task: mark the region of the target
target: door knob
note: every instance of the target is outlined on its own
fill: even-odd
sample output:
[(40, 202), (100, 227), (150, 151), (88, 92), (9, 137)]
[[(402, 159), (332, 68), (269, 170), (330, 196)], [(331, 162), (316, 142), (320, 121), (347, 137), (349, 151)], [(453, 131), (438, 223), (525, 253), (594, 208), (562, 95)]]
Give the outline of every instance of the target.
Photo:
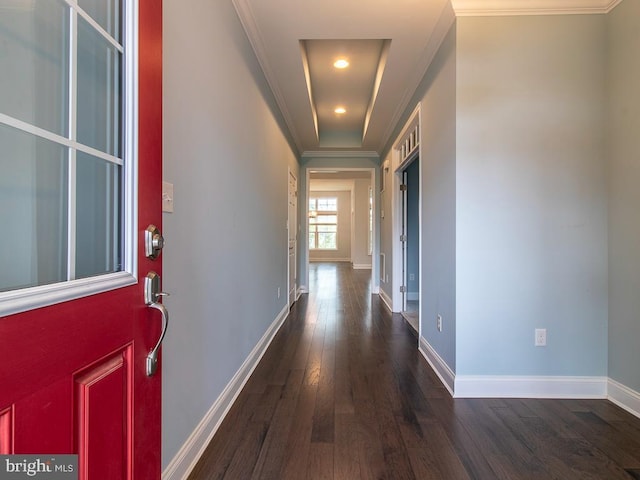
[(153, 260), (157, 258), (161, 251), (164, 246), (164, 239), (159, 230), (155, 225), (150, 224), (145, 231), (145, 253), (146, 257)]

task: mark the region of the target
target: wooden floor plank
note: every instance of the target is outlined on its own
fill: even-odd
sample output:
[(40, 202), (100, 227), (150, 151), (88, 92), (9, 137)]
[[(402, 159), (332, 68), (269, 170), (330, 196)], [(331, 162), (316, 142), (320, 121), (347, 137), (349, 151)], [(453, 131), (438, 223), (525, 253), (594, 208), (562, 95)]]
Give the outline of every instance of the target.
[(292, 426), (285, 444), (285, 450), (283, 453), (283, 459), (280, 476), (273, 478), (278, 478), (294, 480), (306, 478), (308, 464), (307, 463), (311, 442), (311, 437), (317, 390), (317, 386), (303, 385), (299, 396), (299, 400), (294, 413), (292, 421)]
[(386, 467), (380, 431), (376, 416), (376, 412), (374, 403), (372, 399), (364, 399), (356, 403), (356, 416), (358, 428), (357, 434), (358, 448), (358, 456), (361, 476), (360, 478), (364, 480), (377, 480), (386, 478)]
[(284, 462), (286, 444), (294, 419), (294, 412), (300, 400), (300, 394), (304, 372), (300, 370), (291, 370), (281, 395), (281, 399), (278, 403), (271, 422), (258, 458), (252, 474), (252, 479), (269, 478), (278, 478)]
[(313, 443), (310, 447), (308, 461), (307, 473), (306, 478), (309, 480), (334, 480), (333, 459), (334, 449), (333, 444), (319, 443)]
[(360, 467), (360, 462), (358, 448), (358, 426), (355, 414), (349, 413), (336, 413), (335, 426), (334, 459), (334, 478), (357, 479), (361, 478)]

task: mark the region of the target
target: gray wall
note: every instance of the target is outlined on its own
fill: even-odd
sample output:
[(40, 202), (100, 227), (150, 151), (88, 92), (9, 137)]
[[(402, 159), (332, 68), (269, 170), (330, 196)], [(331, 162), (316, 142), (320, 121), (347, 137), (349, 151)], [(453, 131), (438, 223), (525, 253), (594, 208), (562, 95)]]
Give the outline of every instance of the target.
[[(607, 271), (606, 195), (604, 155), (604, 16), (597, 16), (548, 17), (461, 18), (447, 35), (414, 100), (422, 102), (423, 273), (421, 334), (457, 374), (602, 375), (606, 370)], [(542, 350), (533, 348), (533, 332), (536, 327), (548, 328), (549, 346)], [(382, 250), (390, 253), (391, 220), (382, 222)], [(436, 314), (443, 315), (443, 332), (436, 332)], [(381, 286), (391, 294), (390, 285)]]
[(274, 103), (231, 2), (192, 0), (187, 7), (181, 2), (164, 0), (164, 176), (175, 188), (175, 213), (163, 215), (164, 231), (167, 241), (164, 253), (164, 289), (172, 294), (165, 300), (173, 319), (163, 347), (163, 468), (168, 464), (213, 404), (287, 302), (287, 194), (288, 166), (297, 172), (296, 159), (281, 128), (282, 121), (274, 114)]
[[(576, 15), (572, 16), (469, 18), (457, 19), (457, 169), (456, 173), (457, 303), (457, 374), (510, 375), (607, 375), (607, 199), (604, 155), (605, 73), (605, 15)], [(547, 328), (548, 347), (534, 348), (534, 328)]]
[(309, 250), (309, 257), (310, 261), (351, 261), (351, 241), (352, 237), (351, 218), (351, 191), (312, 191), (309, 196), (319, 198), (336, 197), (338, 200), (337, 250)]
[[(422, 216), (422, 261), (421, 334), (454, 372), (456, 368), (456, 222), (456, 139), (455, 135), (456, 113), (456, 25), (447, 34), (422, 84), (421, 166)], [(439, 313), (443, 318), (443, 328), (441, 332), (436, 331), (436, 318)]]
[(633, 0), (625, 0), (608, 15), (607, 92), (609, 96), (608, 127), (609, 209), (609, 377), (635, 390), (640, 392), (640, 350), (637, 345), (640, 334), (640, 218), (638, 211), (640, 204), (640, 147), (638, 143), (640, 128), (640, 63), (637, 56), (640, 51), (640, 2)]

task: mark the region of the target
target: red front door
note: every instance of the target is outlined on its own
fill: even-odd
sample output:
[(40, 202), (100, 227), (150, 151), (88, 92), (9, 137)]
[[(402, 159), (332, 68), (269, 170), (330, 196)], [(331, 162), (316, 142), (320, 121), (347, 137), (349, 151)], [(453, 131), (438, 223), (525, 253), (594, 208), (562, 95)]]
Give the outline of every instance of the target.
[[(137, 155), (137, 205), (134, 195), (118, 207), (135, 227), (137, 253), (132, 254), (131, 284), (108, 291), (0, 317), (0, 454), (79, 454), (80, 479), (160, 479), (161, 371), (150, 377), (146, 371), (146, 357), (160, 336), (161, 313), (144, 305), (143, 279), (150, 270), (162, 275), (161, 256), (153, 261), (145, 257), (144, 231), (149, 223), (161, 227), (162, 113), (162, 2), (150, 0), (140, 0), (138, 7), (138, 100), (137, 146), (132, 152)], [(60, 131), (45, 121), (40, 122), (54, 106), (48, 105), (47, 85), (39, 86), (39, 77), (54, 69), (52, 55), (43, 55), (42, 50), (55, 42), (41, 42), (44, 46), (35, 45), (41, 37), (52, 34), (39, 24), (39, 14), (16, 5), (35, 2), (8, 2), (0, 15), (34, 43), (32, 50), (45, 60), (27, 63), (27, 55), (16, 50), (12, 70), (23, 68), (34, 74), (15, 81), (16, 90), (29, 83), (34, 97), (22, 99), (42, 109), (29, 118), (21, 119), (22, 112), (10, 100), (15, 93), (0, 95), (0, 133), (19, 140), (31, 136), (39, 154), (50, 151), (64, 150), (64, 156), (83, 140), (83, 128), (92, 123), (94, 117), (78, 118), (69, 123), (77, 133), (65, 124)], [(65, 38), (64, 25), (78, 38), (78, 47), (63, 64), (79, 64), (68, 70), (78, 76), (76, 94), (62, 94), (72, 107), (83, 104), (83, 95), (95, 99), (94, 86), (81, 63), (101, 62), (102, 50), (124, 56), (128, 45), (121, 48), (100, 29), (102, 2), (77, 2), (86, 11), (73, 14), (69, 2), (36, 2), (33, 8), (60, 8), (60, 38)], [(82, 146), (72, 161), (78, 173), (73, 178), (77, 183), (83, 174), (80, 164), (89, 153), (109, 159), (117, 156), (86, 140), (92, 151)], [(78, 198), (79, 193), (63, 200), (65, 211), (77, 215), (80, 209), (92, 208), (90, 202)], [(55, 240), (46, 236), (56, 226), (38, 231), (30, 259)], [(0, 281), (9, 269), (21, 269), (16, 255), (0, 256)], [(41, 213), (56, 202), (37, 199), (32, 202), (41, 210), (38, 222), (56, 222), (58, 217)], [(19, 217), (0, 208), (0, 221), (5, 214), (9, 225), (21, 225)], [(60, 230), (67, 236), (75, 234), (68, 218)], [(72, 251), (77, 257), (83, 245), (78, 233)], [(55, 258), (40, 258), (39, 269), (43, 272)], [(0, 195), (10, 195), (11, 186), (0, 180)], [(91, 67), (91, 74), (100, 79), (104, 78), (102, 67)], [(15, 235), (6, 225), (0, 225), (0, 236)], [(18, 43), (0, 33), (0, 45)], [(67, 261), (61, 269), (77, 272), (78, 267)], [(70, 40), (65, 40), (61, 55), (66, 59)], [(7, 147), (0, 142), (0, 158), (8, 156)], [(131, 14), (119, 12), (103, 24), (109, 26), (114, 18)], [(17, 247), (33, 240), (16, 238)], [(5, 289), (3, 299), (20, 289)], [(91, 5), (96, 5), (95, 22), (90, 16)], [(124, 112), (124, 124), (135, 118)], [(18, 23), (28, 17), (28, 29)], [(99, 103), (89, 105), (96, 112), (101, 108)], [(116, 39), (125, 37), (124, 31), (114, 34)], [(64, 73), (54, 77), (67, 79), (70, 74)], [(36, 127), (23, 126), (23, 119)], [(101, 53), (92, 61), (91, 52)], [(57, 136), (49, 142), (50, 131)], [(22, 161), (17, 155), (10, 162)], [(34, 297), (41, 295), (36, 287)]]

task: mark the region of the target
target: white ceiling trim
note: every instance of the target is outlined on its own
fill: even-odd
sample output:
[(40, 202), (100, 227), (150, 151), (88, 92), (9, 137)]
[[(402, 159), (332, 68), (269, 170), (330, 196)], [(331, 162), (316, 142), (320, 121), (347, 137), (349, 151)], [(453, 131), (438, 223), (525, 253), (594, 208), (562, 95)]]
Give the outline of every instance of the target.
[(391, 138), (411, 100), (420, 84), (446, 36), (455, 20), (455, 14), (449, 4), (445, 3), (435, 27), (430, 37), (427, 45), (420, 60), (415, 63), (417, 67), (414, 71), (414, 75), (407, 83), (407, 87), (383, 137), (382, 148), (388, 143)]
[(295, 124), (289, 113), (282, 93), (278, 87), (278, 83), (269, 63), (264, 43), (248, 1), (249, 0), (232, 0), (234, 7), (243, 26), (267, 81), (286, 123), (293, 140), (299, 151), (302, 151), (302, 144), (294, 126)]
[(470, 16), (549, 15), (574, 14), (607, 14), (623, 0), (450, 0), (457, 17)]
[(367, 132), (373, 109), (378, 96), (379, 91), (386, 64), (388, 58), (391, 41), (387, 39), (384, 42), (381, 54), (379, 60), (378, 67), (369, 104), (366, 112), (362, 135), (362, 142), (364, 142)]
[[(303, 158), (372, 158), (379, 159), (379, 154), (374, 151), (306, 151), (300, 156)], [(345, 170), (341, 168), (340, 170)]]
[(317, 110), (315, 101), (313, 97), (313, 91), (311, 85), (311, 73), (310, 73), (308, 57), (306, 48), (303, 42), (300, 40), (301, 59), (302, 57), (303, 67), (307, 89), (311, 110), (314, 126), (316, 138), (319, 142), (319, 127)]

